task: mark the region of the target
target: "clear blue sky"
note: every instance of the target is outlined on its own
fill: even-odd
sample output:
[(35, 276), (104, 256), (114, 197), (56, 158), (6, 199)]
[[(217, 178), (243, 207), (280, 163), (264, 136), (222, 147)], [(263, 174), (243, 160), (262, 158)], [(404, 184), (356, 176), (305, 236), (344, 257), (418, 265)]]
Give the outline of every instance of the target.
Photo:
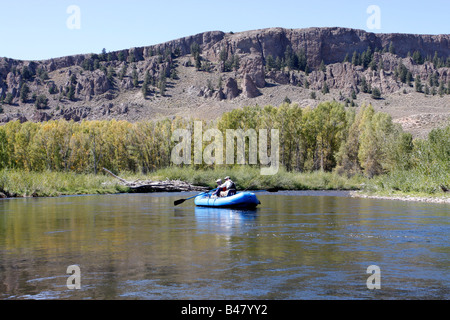
[[(82, 53), (100, 53), (103, 48), (112, 51), (155, 44), (206, 31), (218, 30), (226, 32), (236, 32), (271, 27), (299, 28), (314, 27), (349, 27), (379, 33), (450, 34), (450, 0), (353, 0), (347, 1), (325, 0), (306, 1), (302, 0), (223, 0), (219, 1), (189, 0), (156, 1), (132, 0), (124, 1), (108, 0), (46, 0), (0, 0), (0, 56), (28, 60), (38, 60)], [(380, 29), (370, 29), (366, 23), (371, 14), (366, 12), (369, 5), (377, 5), (380, 9)], [(80, 29), (68, 29), (67, 22), (74, 12), (67, 13), (67, 8), (71, 5), (76, 5), (80, 10)]]

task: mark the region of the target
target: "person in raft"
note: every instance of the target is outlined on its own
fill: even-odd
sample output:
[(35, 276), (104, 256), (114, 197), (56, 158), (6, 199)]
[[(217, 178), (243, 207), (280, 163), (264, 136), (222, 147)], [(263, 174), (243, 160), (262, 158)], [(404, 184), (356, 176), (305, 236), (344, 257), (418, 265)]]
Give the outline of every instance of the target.
[(219, 197), (220, 197), (220, 194), (222, 190), (221, 184), (222, 186), (222, 181), (221, 179), (217, 179), (216, 182), (217, 183), (217, 187), (215, 191), (213, 192), (212, 196)]
[(219, 189), (221, 189), (220, 196), (223, 197), (231, 196), (236, 194), (236, 187), (235, 183), (231, 180), (229, 176), (225, 177), (225, 183), (219, 186)]

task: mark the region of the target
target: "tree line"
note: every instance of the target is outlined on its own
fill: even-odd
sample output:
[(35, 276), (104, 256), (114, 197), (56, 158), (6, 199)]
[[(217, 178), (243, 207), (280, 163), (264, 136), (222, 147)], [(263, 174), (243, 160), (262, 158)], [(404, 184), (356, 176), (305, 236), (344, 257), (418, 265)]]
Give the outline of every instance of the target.
[[(347, 175), (363, 174), (370, 177), (399, 170), (421, 169), (423, 173), (433, 165), (439, 166), (441, 172), (450, 172), (450, 125), (443, 129), (434, 129), (427, 140), (413, 139), (411, 134), (404, 132), (399, 125), (394, 123), (388, 114), (375, 111), (371, 105), (361, 107), (358, 112), (334, 101), (321, 103), (315, 108), (302, 108), (295, 104), (284, 103), (278, 107), (269, 105), (246, 107), (225, 113), (218, 120), (203, 123), (203, 131), (214, 127), (224, 133), (229, 129), (279, 130), (280, 163), (286, 170), (302, 172), (319, 170), (332, 171)], [(177, 142), (173, 141), (172, 134), (176, 129), (189, 129), (193, 134), (194, 120), (177, 118), (169, 120), (131, 122), (111, 120), (77, 122), (62, 120), (55, 120), (39, 123), (12, 121), (0, 127), (0, 169), (20, 169), (28, 171), (66, 171), (98, 173), (103, 166), (117, 172), (125, 171), (145, 173), (171, 166), (171, 152)], [(216, 164), (191, 164), (197, 168), (213, 168)], [(203, 141), (203, 148), (209, 145), (211, 141)], [(247, 142), (245, 159), (249, 159)]]

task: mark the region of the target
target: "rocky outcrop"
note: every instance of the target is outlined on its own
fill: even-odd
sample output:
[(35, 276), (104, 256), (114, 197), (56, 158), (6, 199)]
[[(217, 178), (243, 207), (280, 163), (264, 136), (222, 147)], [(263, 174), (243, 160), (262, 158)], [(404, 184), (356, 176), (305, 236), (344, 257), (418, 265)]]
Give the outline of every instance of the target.
[(258, 89), (252, 78), (249, 74), (245, 74), (244, 77), (242, 85), (242, 93), (248, 98), (254, 98), (260, 95), (261, 95), (261, 93)]
[(226, 98), (231, 100), (232, 99), (236, 98), (239, 94), (239, 91), (237, 83), (235, 79), (233, 78), (229, 78), (226, 83), (225, 87), (225, 91), (224, 94)]
[(264, 88), (266, 84), (265, 79), (265, 68), (262, 56), (258, 55), (250, 55), (246, 57), (239, 70), (240, 73), (251, 78), (252, 82), (259, 88)]
[[(262, 95), (266, 87), (275, 85), (300, 87), (321, 90), (326, 82), (328, 87), (347, 94), (360, 92), (363, 77), (370, 86), (379, 88), (383, 94), (396, 92), (406, 86), (397, 77), (396, 73), (401, 63), (407, 68), (412, 77), (419, 76), (425, 84), (432, 76), (447, 85), (450, 80), (450, 68), (435, 65), (431, 62), (415, 63), (410, 54), (417, 50), (426, 58), (436, 55), (447, 63), (450, 52), (450, 35), (378, 34), (346, 28), (318, 28), (296, 29), (271, 28), (235, 33), (226, 33), (219, 31), (206, 32), (151, 46), (134, 48), (99, 54), (83, 54), (38, 61), (23, 61), (0, 57), (0, 99), (19, 109), (10, 109), (1, 121), (18, 120), (44, 121), (50, 117), (72, 119), (76, 121), (94, 116), (125, 115), (130, 109), (124, 112), (115, 109), (122, 101), (113, 101), (126, 94), (136, 105), (143, 104), (150, 100), (173, 97), (162, 92), (176, 86), (178, 66), (197, 68), (199, 72), (207, 73), (211, 79), (222, 77), (224, 85), (220, 88), (193, 81), (182, 92), (192, 98), (198, 97), (219, 101), (235, 99), (240, 96), (251, 99)], [(301, 69), (289, 68), (286, 64), (276, 68), (268, 68), (269, 59), (281, 61), (286, 58), (286, 52), (303, 53), (308, 68)], [(360, 54), (370, 47), (377, 65), (375, 70), (343, 61), (355, 52)], [(31, 104), (38, 95), (45, 95), (48, 99), (48, 113), (35, 112)], [(24, 103), (19, 98), (24, 83), (30, 88), (29, 99)], [(196, 63), (191, 51), (196, 43), (200, 54)], [(141, 92), (144, 82), (152, 88), (145, 98)], [(388, 47), (394, 48), (393, 53), (387, 52)], [(167, 85), (166, 79), (173, 80)], [(320, 67), (323, 62), (326, 70)]]

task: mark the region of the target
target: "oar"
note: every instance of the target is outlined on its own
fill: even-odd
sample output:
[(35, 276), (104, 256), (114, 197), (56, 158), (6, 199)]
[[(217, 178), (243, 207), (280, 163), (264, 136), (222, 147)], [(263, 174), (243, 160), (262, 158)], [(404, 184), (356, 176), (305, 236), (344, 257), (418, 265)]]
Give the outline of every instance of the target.
[(176, 206), (186, 201), (187, 200), (194, 198), (201, 195), (209, 193), (216, 190), (218, 188), (205, 192), (201, 193), (185, 199), (181, 199), (174, 201), (174, 205)]

